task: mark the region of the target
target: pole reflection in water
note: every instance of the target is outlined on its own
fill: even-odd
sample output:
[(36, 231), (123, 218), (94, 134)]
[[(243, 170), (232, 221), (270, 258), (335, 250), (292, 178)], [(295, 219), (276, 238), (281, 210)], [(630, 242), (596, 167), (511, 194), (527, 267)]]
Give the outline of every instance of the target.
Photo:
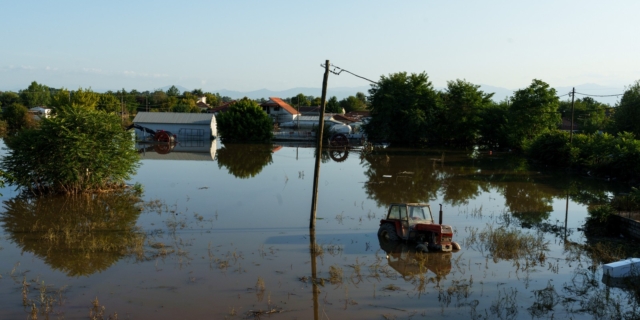
[(310, 244), (309, 249), (311, 257), (311, 271), (312, 277), (311, 281), (312, 283), (314, 310), (314, 320), (319, 320), (319, 307), (318, 303), (319, 289), (317, 282), (317, 264), (316, 266), (317, 255), (319, 254), (319, 250), (317, 250), (318, 246), (316, 242), (315, 230), (310, 228)]

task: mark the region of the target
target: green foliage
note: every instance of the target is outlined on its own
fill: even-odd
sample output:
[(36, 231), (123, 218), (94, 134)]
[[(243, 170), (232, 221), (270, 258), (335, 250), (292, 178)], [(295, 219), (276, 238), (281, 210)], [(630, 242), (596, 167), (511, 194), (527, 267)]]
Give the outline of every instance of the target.
[(26, 90), (20, 90), (20, 96), (24, 104), (28, 107), (43, 106), (47, 106), (50, 102), (51, 98), (49, 88), (46, 86), (33, 81)]
[(100, 95), (92, 91), (91, 88), (85, 89), (79, 88), (79, 89), (71, 93), (71, 104), (79, 108), (96, 109), (100, 99)]
[(480, 90), (480, 86), (463, 80), (459, 80), (453, 81), (448, 81), (446, 90), (441, 93), (442, 104), (444, 108), (443, 113), (443, 126), (439, 129), (447, 135), (443, 139), (454, 143), (467, 145), (477, 142), (481, 136), (482, 111), (493, 104), (491, 100), (492, 94), (487, 94)]
[(592, 206), (588, 208), (588, 216), (585, 222), (585, 233), (591, 236), (602, 236), (613, 235), (617, 231), (612, 221), (611, 216), (616, 215), (616, 210), (609, 204), (602, 205)]
[(534, 139), (535, 137), (548, 130), (555, 129), (561, 121), (560, 114), (557, 112), (559, 103), (555, 89), (551, 88), (548, 84), (540, 80), (534, 79), (529, 87), (518, 90), (514, 93), (507, 117), (507, 138), (510, 145), (516, 148), (522, 148), (526, 141)]
[(339, 102), (336, 96), (332, 96), (327, 102), (325, 108), (325, 112), (328, 113), (340, 113), (342, 112), (342, 108), (340, 107)]
[[(582, 133), (594, 133), (606, 130), (610, 124), (610, 119), (607, 115), (606, 112), (608, 105), (596, 101), (590, 97), (583, 97), (585, 98), (575, 100), (574, 102), (573, 113), (574, 125), (577, 130)], [(563, 118), (570, 120), (571, 118), (571, 101), (568, 100), (560, 102), (558, 111), (561, 113)]]
[(19, 95), (13, 92), (7, 91), (0, 93), (0, 106), (2, 106), (5, 108), (15, 103), (22, 104), (22, 102)]
[(23, 129), (15, 135), (5, 140), (9, 149), (8, 154), (0, 162), (0, 168), (13, 177), (11, 183), (37, 194), (50, 192), (59, 193), (78, 193), (122, 187), (124, 182), (134, 174), (138, 165), (139, 158), (134, 148), (134, 143), (129, 133), (122, 129), (119, 117), (99, 111), (75, 107), (67, 107), (59, 110), (56, 117), (41, 119), (40, 129)]
[(569, 141), (569, 133), (558, 130), (552, 130), (544, 133), (538, 136), (530, 143), (525, 146), (525, 151), (530, 159), (535, 159), (542, 162), (559, 166), (570, 166), (572, 163), (572, 150)]
[(617, 132), (622, 132), (624, 131), (633, 133), (635, 137), (640, 138), (640, 80), (638, 80), (626, 90), (616, 108), (614, 116), (615, 122), (615, 127)]
[(24, 106), (18, 103), (14, 103), (5, 108), (2, 113), (2, 118), (6, 123), (6, 127), (9, 132), (15, 132), (24, 128), (32, 128), (36, 126), (36, 124), (33, 118), (29, 113), (29, 110)]
[(244, 98), (234, 104), (225, 112), (218, 115), (216, 119), (218, 131), (223, 141), (250, 141), (254, 142), (265, 141), (269, 141), (273, 135), (273, 124), (270, 118), (255, 101)]
[(367, 107), (366, 103), (362, 100), (354, 96), (350, 96), (346, 98), (339, 101), (340, 110), (344, 108), (345, 112), (358, 111), (362, 111), (367, 109)]
[(480, 137), (479, 142), (485, 145), (492, 146), (499, 146), (508, 145), (506, 138), (506, 134), (507, 118), (509, 106), (506, 100), (499, 103), (493, 103), (480, 110), (478, 115), (481, 119), (479, 125)]
[(382, 76), (378, 83), (372, 86), (369, 97), (371, 116), (371, 121), (363, 127), (370, 140), (386, 140), (396, 143), (425, 143), (439, 137), (436, 127), (441, 113), (441, 107), (436, 93), (426, 73), (408, 75), (405, 71), (387, 76)]
[(54, 112), (58, 110), (57, 109), (71, 104), (70, 95), (70, 91), (64, 88), (60, 88), (62, 89), (56, 91), (56, 93), (52, 95), (50, 106), (54, 111)]
[(171, 96), (176, 97), (180, 95), (180, 92), (175, 85), (173, 85), (167, 90), (166, 94), (169, 96)]
[(273, 146), (270, 144), (241, 144), (225, 143), (223, 148), (217, 150), (216, 158), (219, 168), (226, 167), (231, 174), (238, 178), (245, 179), (254, 177), (260, 173), (264, 167), (272, 163)]
[(108, 93), (106, 93), (101, 95), (96, 109), (101, 110), (107, 113), (116, 113), (120, 112), (121, 108), (121, 101), (114, 94)]

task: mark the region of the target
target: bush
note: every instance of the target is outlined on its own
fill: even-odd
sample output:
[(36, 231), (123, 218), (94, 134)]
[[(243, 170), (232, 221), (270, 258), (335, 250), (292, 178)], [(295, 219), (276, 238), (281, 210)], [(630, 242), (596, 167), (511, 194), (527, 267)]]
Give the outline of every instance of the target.
[(244, 98), (229, 107), (228, 111), (220, 114), (216, 117), (218, 131), (223, 141), (263, 142), (268, 141), (273, 137), (273, 124), (270, 118), (257, 103), (251, 100)]
[(6, 143), (9, 148), (8, 153), (0, 162), (0, 166), (11, 178), (9, 183), (25, 188), (35, 194), (52, 193), (74, 193), (101, 191), (123, 186), (125, 181), (134, 173), (138, 166), (139, 158), (134, 148), (134, 143), (130, 134), (123, 130), (119, 116), (100, 111), (90, 110), (77, 107), (65, 107), (60, 109), (56, 117), (43, 119), (39, 129), (25, 129), (6, 139)]
[(543, 133), (537, 137), (524, 148), (530, 158), (546, 163), (563, 166), (571, 165), (572, 159), (572, 150), (569, 141), (569, 133), (557, 130)]

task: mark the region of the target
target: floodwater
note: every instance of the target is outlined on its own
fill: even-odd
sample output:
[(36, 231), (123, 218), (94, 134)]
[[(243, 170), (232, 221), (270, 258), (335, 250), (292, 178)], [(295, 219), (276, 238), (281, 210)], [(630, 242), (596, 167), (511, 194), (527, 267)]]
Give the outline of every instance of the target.
[[(139, 200), (129, 194), (30, 199), (22, 199), (10, 186), (2, 189), (3, 208), (0, 217), (0, 319), (85, 319), (91, 316), (101, 319), (117, 315), (118, 319), (345, 319), (402, 319), (443, 318), (453, 319), (610, 318), (637, 309), (637, 299), (624, 289), (603, 284), (601, 265), (580, 249), (586, 239), (579, 229), (584, 222), (589, 203), (625, 189), (614, 184), (541, 169), (529, 170), (525, 161), (509, 154), (472, 151), (385, 149), (323, 152), (319, 181), (316, 232), (309, 232), (315, 149), (291, 145), (222, 145), (216, 141), (178, 145), (173, 149), (139, 146), (142, 163), (131, 183), (140, 183), (145, 189)], [(379, 242), (376, 234), (381, 217), (391, 202), (428, 202), (435, 216), (442, 203), (444, 223), (452, 226), (462, 250), (451, 253), (415, 253), (411, 245)]]

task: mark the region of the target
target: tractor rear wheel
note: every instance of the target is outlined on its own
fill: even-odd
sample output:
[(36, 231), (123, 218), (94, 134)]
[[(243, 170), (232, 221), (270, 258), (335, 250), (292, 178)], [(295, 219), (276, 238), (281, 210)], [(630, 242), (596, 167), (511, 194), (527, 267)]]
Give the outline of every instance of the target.
[(397, 241), (400, 239), (399, 238), (396, 232), (395, 227), (393, 224), (387, 223), (385, 223), (379, 227), (378, 236), (383, 239), (387, 241)]

